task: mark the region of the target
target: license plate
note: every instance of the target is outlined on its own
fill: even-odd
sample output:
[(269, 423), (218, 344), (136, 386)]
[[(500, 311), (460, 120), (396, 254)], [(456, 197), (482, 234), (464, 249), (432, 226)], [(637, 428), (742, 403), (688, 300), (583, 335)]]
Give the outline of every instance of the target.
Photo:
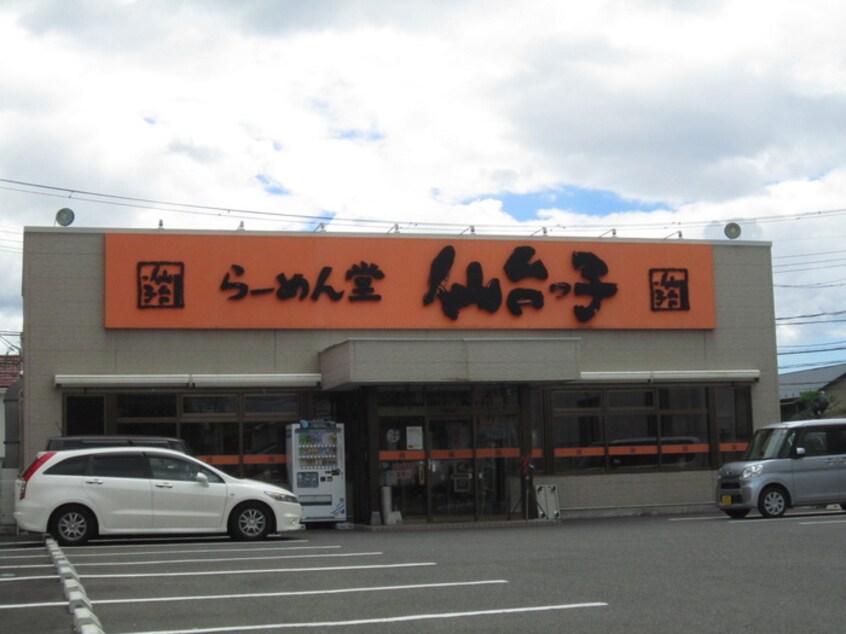
[(723, 495), (722, 497), (721, 495), (720, 501), (721, 505), (726, 506), (730, 506), (732, 503), (732, 497), (727, 495)]

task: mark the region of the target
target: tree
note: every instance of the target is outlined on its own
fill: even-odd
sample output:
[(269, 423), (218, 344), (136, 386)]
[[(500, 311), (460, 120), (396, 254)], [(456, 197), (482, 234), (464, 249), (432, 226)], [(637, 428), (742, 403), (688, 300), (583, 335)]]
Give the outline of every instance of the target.
[(846, 408), (842, 407), (836, 397), (830, 396), (821, 390), (810, 390), (801, 393), (797, 399), (795, 405), (797, 409), (797, 413), (792, 417), (792, 420), (798, 420), (816, 418), (829, 418), (843, 416), (846, 412)]

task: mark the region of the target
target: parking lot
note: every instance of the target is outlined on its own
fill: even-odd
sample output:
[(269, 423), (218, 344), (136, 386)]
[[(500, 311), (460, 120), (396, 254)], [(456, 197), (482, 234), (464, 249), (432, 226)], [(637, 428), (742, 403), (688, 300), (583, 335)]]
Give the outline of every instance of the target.
[[(86, 547), (61, 549), (74, 568), (104, 632), (112, 634), (284, 631), (453, 632), (573, 631), (578, 632), (781, 632), (794, 631), (841, 632), (846, 556), (843, 551), (846, 514), (835, 512), (794, 513), (780, 520), (730, 520), (719, 514), (579, 520), (519, 527), (377, 532), (358, 530), (311, 529), (256, 543), (238, 543), (225, 538), (96, 540)], [(74, 624), (55, 566), (43, 542), (32, 538), (0, 538), (0, 617), (5, 632), (71, 632)]]

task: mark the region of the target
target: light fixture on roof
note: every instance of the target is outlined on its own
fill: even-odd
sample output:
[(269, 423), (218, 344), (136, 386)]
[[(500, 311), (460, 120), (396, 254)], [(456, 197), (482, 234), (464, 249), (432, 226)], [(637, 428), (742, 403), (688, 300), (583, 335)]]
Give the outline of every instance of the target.
[(724, 233), (726, 237), (733, 240), (738, 238), (741, 234), (741, 228), (739, 224), (734, 222), (731, 222), (726, 225), (724, 229)]
[(245, 229), (244, 222), (242, 219), (239, 224), (237, 228), (238, 231), (244, 231)]
[(616, 228), (613, 228), (599, 235), (600, 238), (605, 236), (609, 234), (610, 233), (612, 238), (617, 236)]
[(75, 216), (74, 212), (69, 208), (63, 208), (58, 210), (55, 217), (55, 223), (63, 227), (66, 227), (73, 223)]
[(662, 239), (667, 239), (677, 235), (680, 240), (683, 236), (683, 235), (681, 230), (677, 230), (666, 236)]
[(158, 229), (160, 229), (160, 230), (164, 228), (163, 220), (161, 219), (160, 218), (158, 225)]
[(533, 236), (541, 232), (543, 236), (546, 236), (548, 232), (547, 228), (544, 226), (539, 229), (535, 231), (530, 235)]

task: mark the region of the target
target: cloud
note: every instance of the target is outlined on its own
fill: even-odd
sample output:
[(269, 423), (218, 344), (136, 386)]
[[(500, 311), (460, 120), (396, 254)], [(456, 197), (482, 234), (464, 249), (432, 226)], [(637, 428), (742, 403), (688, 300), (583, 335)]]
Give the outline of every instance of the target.
[[(419, 230), (427, 226), (457, 232), (473, 224), (479, 232), (534, 232), (543, 224), (553, 232), (595, 236), (613, 227), (621, 237), (661, 237), (682, 229), (685, 239), (720, 239), (725, 222), (740, 222), (744, 239), (771, 240), (775, 257), (839, 249), (843, 241), (842, 217), (807, 214), (846, 206), (846, 145), (841, 140), (846, 124), (846, 8), (834, 0), (719, 2), (616, 0), (581, 3), (475, 0), (405, 3), (376, 0), (334, 0), (312, 4), (289, 0), (199, 1), (10, 0), (0, 4), (0, 54), (7, 63), (0, 77), (0, 177), (74, 190), (42, 190), (5, 185), (0, 191), (0, 222), (17, 230), (25, 224), (51, 225), (57, 208), (70, 205), (77, 214), (76, 226), (155, 227), (234, 229), (242, 219), (249, 230), (312, 230), (322, 221), (331, 230)], [(775, 291), (779, 314), (837, 308), (837, 294), (787, 287)], [(791, 342), (833, 336), (840, 326), (778, 328)], [(83, 191), (195, 205), (191, 208), (103, 199)], [(798, 270), (773, 276), (802, 282), (839, 273)], [(13, 295), (19, 292), (19, 279), (8, 280)]]

